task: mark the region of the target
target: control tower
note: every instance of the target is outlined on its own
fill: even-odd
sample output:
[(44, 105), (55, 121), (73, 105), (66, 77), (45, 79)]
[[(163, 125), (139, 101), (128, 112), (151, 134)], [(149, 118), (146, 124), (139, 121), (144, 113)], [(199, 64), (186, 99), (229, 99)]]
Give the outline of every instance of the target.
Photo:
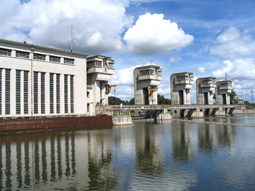
[(215, 92), (216, 84), (215, 84), (216, 82), (214, 77), (207, 77), (205, 78), (198, 78), (196, 81), (196, 90), (197, 100), (197, 104), (204, 105), (212, 105), (213, 103), (213, 92)]
[(152, 65), (148, 65), (150, 66), (136, 67), (133, 73), (134, 77), (134, 100), (136, 105), (140, 104), (145, 105), (154, 105), (158, 104), (157, 93), (157, 87), (162, 79), (162, 69), (158, 66)]
[(232, 92), (232, 81), (226, 80), (228, 81), (217, 81), (216, 84), (216, 104), (221, 105), (229, 105), (230, 103), (230, 95)]
[(175, 73), (170, 76), (171, 90), (171, 101), (172, 105), (183, 105), (190, 104), (190, 90), (192, 87), (193, 82), (194, 84), (193, 77), (193, 73), (185, 72), (181, 73)]

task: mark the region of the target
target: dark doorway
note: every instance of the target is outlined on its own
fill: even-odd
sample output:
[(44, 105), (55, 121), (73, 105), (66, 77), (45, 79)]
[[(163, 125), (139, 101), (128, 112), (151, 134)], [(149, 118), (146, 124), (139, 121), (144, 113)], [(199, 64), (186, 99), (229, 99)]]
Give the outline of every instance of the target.
[(223, 104), (226, 105), (227, 104), (226, 101), (226, 94), (222, 94)]
[(208, 99), (208, 93), (204, 93), (204, 104), (207, 105), (209, 104)]
[(181, 89), (179, 92), (179, 104), (182, 105), (184, 104), (183, 93), (183, 91)]
[(148, 89), (149, 88), (143, 88), (144, 102), (145, 105), (148, 105), (149, 103)]

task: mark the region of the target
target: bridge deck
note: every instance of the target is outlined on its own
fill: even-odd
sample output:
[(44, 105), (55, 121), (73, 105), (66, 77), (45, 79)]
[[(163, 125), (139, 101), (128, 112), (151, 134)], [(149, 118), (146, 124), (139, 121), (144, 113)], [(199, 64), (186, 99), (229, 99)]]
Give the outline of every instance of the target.
[(121, 105), (123, 106), (117, 105), (98, 106), (96, 107), (101, 107), (105, 110), (119, 111), (120, 110), (126, 111), (135, 110), (161, 110), (168, 109), (166, 110), (181, 109), (195, 109), (193, 110), (200, 109), (220, 109), (218, 108), (226, 109), (224, 108), (232, 109), (230, 108), (235, 109), (240, 106), (236, 105), (202, 105), (192, 104), (190, 105)]

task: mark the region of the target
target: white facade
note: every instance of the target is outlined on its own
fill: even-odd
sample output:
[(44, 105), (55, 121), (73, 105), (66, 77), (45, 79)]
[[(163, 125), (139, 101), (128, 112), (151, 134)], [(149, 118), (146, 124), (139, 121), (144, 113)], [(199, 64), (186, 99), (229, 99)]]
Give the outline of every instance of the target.
[(197, 104), (213, 105), (213, 92), (215, 92), (215, 88), (216, 86), (215, 82), (215, 78), (211, 77), (206, 77), (208, 78), (198, 78), (196, 81), (196, 86)]
[(114, 73), (114, 60), (111, 59), (111, 57), (107, 57), (98, 55), (91, 57), (87, 58), (87, 109), (90, 115), (95, 115), (95, 106), (98, 105), (108, 105), (108, 94), (109, 84), (108, 86), (108, 81), (110, 81), (111, 77)]
[[(95, 112), (95, 103), (102, 98), (99, 91), (100, 85), (105, 86), (105, 82), (109, 81), (110, 77), (109, 73), (113, 74), (112, 60), (107, 62), (107, 70), (102, 64), (102, 68), (87, 68), (87, 54), (52, 48), (5, 40), (0, 40), (0, 117), (22, 117), (41, 116), (76, 115), (93, 115)], [(90, 109), (88, 105), (90, 102), (94, 104)], [(96, 57), (102, 59), (110, 57), (103, 57), (98, 56)], [(87, 80), (87, 73), (90, 78), (90, 81)], [(103, 98), (107, 99), (104, 93)]]
[(154, 105), (158, 104), (157, 93), (157, 86), (160, 85), (160, 81), (162, 80), (162, 70), (159, 66), (149, 65), (151, 66), (146, 66), (135, 68), (134, 73), (133, 71), (134, 79), (134, 101), (137, 106), (137, 104), (150, 105)]
[(194, 84), (193, 77), (193, 73), (185, 72), (183, 73), (175, 73), (170, 76), (171, 96), (171, 104), (176, 105), (183, 105), (190, 104), (190, 90), (192, 87), (193, 82)]
[(223, 105), (221, 104), (225, 105), (229, 105), (230, 103), (230, 95), (232, 92), (232, 81), (228, 81), (228, 80), (226, 81), (217, 81), (216, 84), (216, 104)]

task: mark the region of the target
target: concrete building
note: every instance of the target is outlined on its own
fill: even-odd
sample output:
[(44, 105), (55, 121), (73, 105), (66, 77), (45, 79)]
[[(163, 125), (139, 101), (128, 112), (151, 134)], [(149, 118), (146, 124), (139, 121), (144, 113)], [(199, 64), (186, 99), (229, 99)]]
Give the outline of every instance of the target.
[(181, 73), (176, 73), (172, 74), (170, 78), (171, 94), (171, 101), (172, 105), (183, 105), (190, 104), (190, 90), (192, 87), (193, 82), (194, 84), (193, 77), (193, 73), (185, 72)]
[(150, 66), (146, 66), (140, 67), (135, 68), (134, 73), (133, 71), (134, 77), (134, 98), (135, 104), (152, 105), (158, 104), (157, 93), (157, 87), (162, 79), (162, 70), (159, 66), (151, 65)]
[(213, 103), (213, 92), (215, 92), (216, 84), (215, 84), (216, 82), (214, 77), (207, 77), (205, 78), (198, 78), (196, 81), (196, 90), (197, 100), (197, 104), (210, 105), (214, 104)]
[[(100, 98), (93, 95), (101, 94), (97, 92), (102, 80), (108, 81), (109, 77), (105, 78), (104, 74), (105, 68), (102, 61), (102, 68), (94, 67), (90, 63), (87, 69), (87, 58), (88, 54), (46, 47), (30, 44), (11, 41), (0, 39), (0, 117), (20, 117), (43, 116), (48, 116), (93, 115), (95, 112), (95, 108), (90, 107), (90, 103), (100, 102)], [(113, 67), (105, 57), (100, 57), (99, 60), (107, 60), (106, 62), (108, 67)], [(89, 59), (90, 61), (97, 60), (99, 56)], [(89, 75), (89, 84), (87, 78), (87, 72)], [(112, 69), (109, 69), (110, 73), (114, 73)], [(90, 100), (94, 97), (96, 97), (93, 101)], [(91, 83), (91, 87), (86, 87)], [(93, 86), (95, 83), (97, 86)]]
[(232, 91), (232, 81), (228, 81), (228, 80), (226, 81), (217, 81), (216, 84), (216, 104), (221, 105), (229, 105), (230, 103), (230, 95)]
[(87, 109), (90, 114), (91, 115), (95, 115), (95, 111), (94, 109), (96, 105), (108, 105), (108, 97), (109, 91), (111, 87), (108, 83), (109, 80), (110, 82), (111, 77), (114, 73), (114, 60), (111, 59), (111, 57), (107, 57), (98, 55), (97, 56), (89, 57), (87, 59)]

